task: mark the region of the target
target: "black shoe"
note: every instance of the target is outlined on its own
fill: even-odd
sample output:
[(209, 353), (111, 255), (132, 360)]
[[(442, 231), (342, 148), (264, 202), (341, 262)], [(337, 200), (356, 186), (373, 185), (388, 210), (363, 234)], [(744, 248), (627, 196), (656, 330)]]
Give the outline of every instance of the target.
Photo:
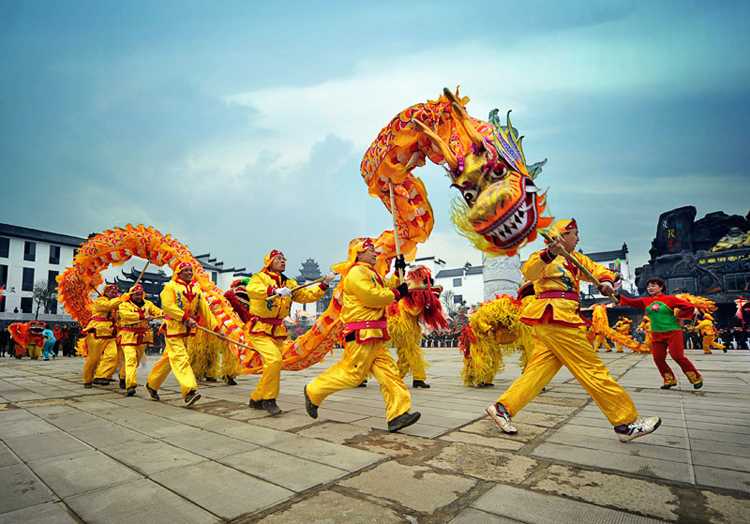
[(253, 409), (264, 409), (263, 404), (263, 400), (254, 400), (251, 398), (248, 403), (248, 407), (249, 407)]
[(98, 385), (109, 385), (110, 381), (109, 379), (103, 378), (96, 378), (93, 380), (93, 384)]
[(93, 387), (92, 383), (88, 382), (90, 383), (85, 383), (83, 384), (84, 388), (89, 389), (93, 388)]
[(417, 412), (410, 413), (408, 412), (403, 414), (396, 417), (388, 422), (388, 432), (396, 432), (409, 426), (417, 422), (421, 416), (421, 413)]
[(278, 406), (275, 399), (267, 399), (262, 401), (263, 405), (263, 409), (267, 411), (271, 416), (277, 416), (281, 414), (282, 410)]
[(413, 388), (418, 388), (429, 389), (431, 386), (425, 382), (421, 380), (413, 380), (413, 385), (412, 383)]
[(476, 386), (479, 388), (487, 388), (494, 387), (494, 384), (492, 383), (481, 383)]
[(136, 388), (132, 387), (134, 388), (128, 388), (126, 394), (127, 397), (130, 397), (135, 396), (136, 392)]
[(306, 390), (306, 385), (303, 390), (304, 395), (305, 399), (305, 406), (307, 413), (311, 418), (316, 419), (318, 418), (318, 406), (315, 405), (308, 396)]
[(693, 388), (696, 390), (701, 389), (703, 386), (703, 382), (702, 380), (699, 382), (697, 382), (693, 384)]
[(186, 407), (190, 407), (201, 398), (201, 395), (196, 390), (192, 390), (187, 393), (187, 394), (184, 399), (185, 405)]
[(234, 386), (238, 384), (237, 383), (234, 378), (234, 377), (229, 376), (227, 377), (226, 378), (226, 384), (230, 386)]
[(663, 384), (659, 389), (666, 390), (670, 389), (676, 386), (676, 384)]
[(367, 379), (366, 379), (360, 383), (357, 387), (367, 387)]
[(207, 382), (217, 382), (217, 379), (214, 377), (210, 377), (206, 376), (204, 380)]
[(119, 389), (126, 389), (126, 383), (125, 379), (120, 379), (119, 382)]
[(151, 388), (147, 382), (145, 386), (152, 400), (156, 401), (160, 401), (160, 397), (156, 389)]

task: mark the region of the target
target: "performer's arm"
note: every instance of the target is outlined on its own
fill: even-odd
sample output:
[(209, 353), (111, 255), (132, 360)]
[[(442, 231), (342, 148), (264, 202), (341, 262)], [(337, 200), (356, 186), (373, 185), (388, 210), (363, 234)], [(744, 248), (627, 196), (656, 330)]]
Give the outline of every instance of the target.
[(130, 299), (127, 293), (111, 299), (104, 297), (100, 297), (92, 303), (92, 311), (97, 314), (106, 314), (118, 307), (122, 303)]
[(166, 317), (172, 320), (182, 321), (186, 320), (188, 316), (186, 312), (178, 306), (176, 291), (172, 286), (166, 285), (160, 293), (162, 308)]
[(145, 318), (145, 312), (139, 308), (130, 307), (128, 303), (124, 303), (119, 305), (118, 312), (118, 318), (121, 324), (128, 325), (137, 323)]
[(374, 308), (379, 307), (384, 307), (391, 303), (397, 297), (397, 292), (386, 287), (382, 287), (373, 282), (372, 277), (367, 270), (356, 266), (350, 270), (346, 278), (345, 286), (345, 290), (353, 294), (362, 301), (365, 306)]
[[(292, 297), (292, 301), (300, 303), (308, 303), (315, 302), (322, 298), (328, 288), (328, 284), (321, 282), (321, 283), (305, 287), (293, 292)], [(287, 281), (286, 286), (292, 289), (298, 286), (297, 282), (291, 279)]]
[(164, 313), (161, 309), (151, 302), (147, 302), (147, 315), (153, 318), (159, 317), (163, 317)]
[(203, 293), (201, 292), (199, 302), (199, 312), (200, 318), (207, 328), (212, 330), (216, 330), (220, 324), (210, 309), (210, 307)]
[(672, 308), (673, 310), (678, 309), (678, 312), (675, 316), (681, 319), (689, 319), (693, 317), (695, 310), (695, 306), (689, 302), (671, 295), (664, 296), (664, 301), (668, 307)]
[[(606, 282), (613, 284), (617, 276), (615, 273), (602, 265), (595, 262), (585, 255), (578, 253), (574, 253), (573, 255), (598, 281), (603, 283)], [(585, 274), (580, 276), (581, 280), (589, 281)]]
[(250, 279), (246, 287), (246, 290), (249, 298), (263, 300), (274, 294), (275, 287), (269, 285), (262, 280), (259, 273), (255, 273)]
[(645, 310), (647, 304), (645, 304), (644, 300), (640, 298), (632, 298), (622, 295), (619, 296), (620, 304), (637, 309)]
[(539, 280), (542, 276), (543, 272), (547, 265), (553, 261), (557, 256), (547, 249), (539, 251), (532, 254), (522, 267), (521, 271), (527, 281)]

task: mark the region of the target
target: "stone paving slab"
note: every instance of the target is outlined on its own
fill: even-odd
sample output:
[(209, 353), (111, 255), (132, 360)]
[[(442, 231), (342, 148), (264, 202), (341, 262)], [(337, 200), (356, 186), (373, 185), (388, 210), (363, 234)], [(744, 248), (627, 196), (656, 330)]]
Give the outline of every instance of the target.
[(78, 521), (72, 516), (63, 503), (52, 503), (48, 503), (27, 507), (21, 509), (0, 515), (0, 524), (13, 524), (17, 523), (42, 524), (76, 524)]
[[(484, 409), (521, 373), (514, 359), (506, 359), (506, 370), (495, 379), (496, 388), (464, 388), (460, 378), (461, 356), (456, 350), (428, 350), (431, 390), (411, 390), (414, 409), (424, 413), (420, 422), (398, 435), (385, 432), (384, 404), (377, 384), (341, 392), (327, 399), (317, 420), (307, 418), (301, 393), (303, 385), (338, 358), (339, 351), (325, 362), (299, 372), (283, 373), (279, 404), (286, 413), (274, 418), (262, 411), (247, 409), (247, 398), (259, 377), (240, 377), (238, 387), (210, 383), (201, 385), (203, 397), (191, 410), (183, 406), (174, 377), (168, 378), (161, 391), (163, 402), (152, 402), (139, 387), (138, 397), (126, 398), (113, 386), (84, 390), (79, 383), (81, 359), (61, 359), (41, 365), (30, 361), (0, 360), (0, 473), (8, 473), (16, 487), (0, 476), (0, 522), (36, 519), (84, 522), (216, 522), (233, 518), (235, 522), (295, 522), (317, 520), (333, 522), (361, 522), (545, 522), (553, 514), (562, 523), (569, 514), (581, 522), (635, 522), (653, 518), (667, 521), (750, 522), (750, 403), (750, 353), (713, 355), (702, 363), (707, 387), (695, 393), (686, 383), (669, 392), (658, 390), (659, 379), (648, 356), (607, 354), (601, 357), (627, 387), (641, 413), (662, 415), (664, 423), (654, 435), (626, 444), (618, 442), (607, 420), (565, 369), (514, 420), (522, 432), (516, 436), (503, 435), (485, 416)], [(511, 498), (511, 510), (480, 504)], [(138, 372), (141, 383), (156, 359), (152, 355)]]

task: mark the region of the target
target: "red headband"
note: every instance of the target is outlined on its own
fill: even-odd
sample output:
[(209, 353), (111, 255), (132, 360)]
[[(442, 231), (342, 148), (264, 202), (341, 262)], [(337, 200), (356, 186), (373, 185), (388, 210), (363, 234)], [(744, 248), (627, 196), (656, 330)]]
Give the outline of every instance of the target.
[(372, 239), (371, 238), (367, 238), (363, 241), (362, 245), (362, 249), (365, 250), (374, 248), (375, 246)]
[(144, 289), (142, 285), (140, 284), (136, 284), (131, 288), (130, 293), (135, 294), (135, 293), (144, 292)]
[(188, 262), (180, 262), (176, 267), (176, 272), (180, 272), (185, 269), (189, 269), (188, 268), (192, 269), (192, 265)]
[(572, 219), (571, 217), (570, 222), (565, 228), (566, 231), (575, 230), (579, 229), (578, 228), (576, 221), (573, 217)]
[(278, 250), (274, 249), (270, 251), (269, 255), (269, 259), (273, 259), (274, 257), (279, 256), (279, 255), (284, 256), (282, 252)]

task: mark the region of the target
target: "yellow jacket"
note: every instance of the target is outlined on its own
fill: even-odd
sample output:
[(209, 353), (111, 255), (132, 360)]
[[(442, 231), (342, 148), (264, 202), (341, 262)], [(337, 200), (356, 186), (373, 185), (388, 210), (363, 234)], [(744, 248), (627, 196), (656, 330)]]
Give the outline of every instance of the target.
[[(563, 256), (555, 256), (545, 250), (534, 252), (521, 269), (526, 280), (533, 282), (535, 298), (522, 309), (521, 318), (527, 324), (550, 323), (574, 326), (585, 325), (579, 313), (579, 288), (581, 280), (588, 280), (576, 267), (569, 264)], [(616, 274), (580, 253), (574, 251), (573, 256), (600, 281), (614, 282)], [(545, 299), (544, 294), (554, 293), (565, 294), (566, 298), (557, 297)]]
[(153, 333), (148, 321), (145, 317), (159, 317), (163, 315), (163, 311), (156, 306), (150, 301), (144, 299), (143, 305), (139, 306), (133, 302), (129, 301), (121, 303), (118, 308), (117, 322), (118, 330), (118, 343), (122, 346), (129, 346), (147, 344), (153, 342)]
[(194, 335), (197, 330), (189, 330), (184, 322), (190, 317), (203, 326), (213, 330), (219, 324), (211, 312), (198, 283), (194, 281), (188, 284), (174, 278), (166, 283), (160, 295), (162, 307), (165, 319), (167, 337), (184, 337)]
[(250, 314), (249, 333), (254, 334), (263, 334), (277, 338), (287, 338), (287, 331), (283, 321), (289, 314), (292, 302), (305, 303), (315, 302), (323, 297), (328, 286), (323, 283), (313, 285), (294, 291), (290, 297), (275, 296), (274, 292), (277, 288), (284, 287), (292, 289), (299, 285), (293, 278), (284, 280), (280, 274), (264, 270), (256, 273), (251, 277), (246, 289), (250, 304), (249, 309)]
[[(339, 317), (344, 324), (344, 335), (355, 331), (358, 342), (385, 340), (389, 339), (386, 327), (386, 307), (396, 299), (398, 293), (388, 287), (388, 282), (379, 276), (369, 264), (357, 262), (348, 272), (344, 278), (343, 283), (342, 309)], [(365, 324), (357, 324), (370, 321), (382, 322), (382, 327), (372, 328), (357, 327)]]
[(712, 336), (716, 335), (715, 327), (712, 321), (707, 319), (703, 319), (697, 323), (696, 328), (702, 336)]
[(113, 338), (115, 335), (115, 320), (116, 312), (120, 304), (129, 299), (129, 295), (127, 293), (111, 299), (104, 296), (96, 298), (92, 305), (92, 311), (93, 315), (84, 329), (85, 332), (93, 332), (97, 338)]

